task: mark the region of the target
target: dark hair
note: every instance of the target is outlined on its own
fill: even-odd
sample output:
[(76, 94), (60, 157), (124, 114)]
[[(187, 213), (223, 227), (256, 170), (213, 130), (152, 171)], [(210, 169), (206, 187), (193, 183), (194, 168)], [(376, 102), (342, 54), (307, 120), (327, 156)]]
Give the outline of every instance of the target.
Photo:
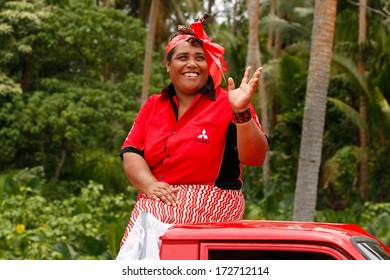
[(171, 62), (172, 58), (173, 55), (176, 47), (175, 47), (171, 49), (167, 54), (165, 58), (165, 59), (167, 62)]

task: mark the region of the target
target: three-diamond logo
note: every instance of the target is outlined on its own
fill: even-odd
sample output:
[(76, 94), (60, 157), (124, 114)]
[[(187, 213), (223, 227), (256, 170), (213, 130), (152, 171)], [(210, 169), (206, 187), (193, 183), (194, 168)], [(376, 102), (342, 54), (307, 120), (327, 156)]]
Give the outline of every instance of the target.
[(208, 137), (205, 129), (203, 129), (201, 133), (200, 133), (195, 141), (201, 143), (209, 143)]
[(204, 128), (201, 134), (199, 134), (198, 138), (200, 139), (204, 138), (202, 139), (208, 139), (208, 137), (206, 133), (206, 131)]

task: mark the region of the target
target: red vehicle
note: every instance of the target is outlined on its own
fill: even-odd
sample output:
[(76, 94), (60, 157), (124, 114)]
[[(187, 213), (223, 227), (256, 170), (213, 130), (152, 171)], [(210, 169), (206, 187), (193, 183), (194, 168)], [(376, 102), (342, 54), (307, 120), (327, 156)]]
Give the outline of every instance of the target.
[(357, 225), (310, 222), (266, 221), (244, 220), (235, 222), (190, 224), (175, 225), (169, 228), (161, 238), (160, 259), (165, 260), (296, 260), (366, 260), (390, 260), (390, 249), (379, 240), (365, 231)]

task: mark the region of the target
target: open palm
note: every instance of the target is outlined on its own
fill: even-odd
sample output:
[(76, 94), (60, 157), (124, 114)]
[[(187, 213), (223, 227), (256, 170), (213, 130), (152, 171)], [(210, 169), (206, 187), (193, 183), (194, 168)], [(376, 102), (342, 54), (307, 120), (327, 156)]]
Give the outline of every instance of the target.
[(249, 79), (251, 67), (250, 66), (245, 69), (244, 76), (239, 87), (235, 89), (235, 84), (233, 79), (229, 76), (228, 83), (228, 88), (229, 100), (231, 105), (234, 112), (238, 112), (242, 111), (246, 109), (250, 103), (254, 93), (257, 87), (260, 76), (263, 68), (261, 67), (258, 68), (251, 79)]

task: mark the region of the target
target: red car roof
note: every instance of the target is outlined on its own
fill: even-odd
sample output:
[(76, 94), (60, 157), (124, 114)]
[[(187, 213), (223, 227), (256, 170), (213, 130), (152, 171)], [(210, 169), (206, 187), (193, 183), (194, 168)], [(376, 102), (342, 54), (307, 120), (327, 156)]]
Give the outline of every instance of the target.
[[(203, 223), (195, 224), (182, 224), (174, 225), (168, 229), (166, 233), (160, 238), (164, 241), (177, 240), (225, 241), (230, 240), (274, 241), (279, 240), (305, 242), (326, 242), (338, 244), (343, 243), (351, 243), (350, 237), (361, 237), (372, 238), (378, 241), (383, 245), (380, 241), (355, 224), (344, 224), (311, 222), (281, 221), (259, 220), (243, 220), (234, 222)], [(390, 252), (390, 249), (385, 246), (385, 250)]]

